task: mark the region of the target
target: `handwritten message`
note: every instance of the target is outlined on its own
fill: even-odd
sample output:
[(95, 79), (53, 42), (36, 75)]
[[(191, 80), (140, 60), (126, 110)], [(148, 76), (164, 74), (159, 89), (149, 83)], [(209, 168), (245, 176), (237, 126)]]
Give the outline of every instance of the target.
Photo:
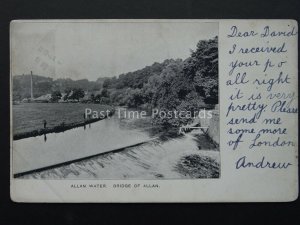
[[(279, 158), (278, 160), (269, 160), (267, 156), (279, 152), (283, 152), (294, 151), (297, 145), (297, 132), (295, 127), (297, 127), (298, 101), (297, 78), (297, 54), (294, 53), (297, 49), (296, 42), (298, 33), (297, 26), (292, 24), (285, 23), (277, 26), (267, 24), (259, 25), (252, 24), (251, 29), (244, 26), (232, 24), (227, 30), (227, 35), (226, 40), (229, 44), (227, 50), (228, 58), (226, 62), (226, 88), (230, 94), (227, 94), (225, 113), (226, 122), (227, 148), (231, 151), (244, 151), (239, 156), (235, 162), (235, 169), (251, 168), (286, 169), (293, 165), (292, 160)], [(259, 160), (254, 162), (247, 158), (257, 151), (261, 151)]]

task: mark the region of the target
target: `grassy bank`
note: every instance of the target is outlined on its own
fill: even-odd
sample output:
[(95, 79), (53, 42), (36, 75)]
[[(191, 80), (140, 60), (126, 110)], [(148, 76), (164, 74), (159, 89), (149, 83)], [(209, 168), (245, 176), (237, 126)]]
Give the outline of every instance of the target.
[[(18, 105), (13, 105), (13, 139), (16, 140), (24, 138), (32, 137), (55, 132), (62, 132), (73, 128), (78, 127), (101, 120), (101, 118), (91, 119), (85, 119), (84, 117), (85, 109), (88, 108), (92, 110), (97, 112), (109, 110), (112, 114), (114, 110), (111, 106), (95, 104), (62, 103), (25, 103)], [(42, 121), (46, 120), (47, 124), (45, 129)]]

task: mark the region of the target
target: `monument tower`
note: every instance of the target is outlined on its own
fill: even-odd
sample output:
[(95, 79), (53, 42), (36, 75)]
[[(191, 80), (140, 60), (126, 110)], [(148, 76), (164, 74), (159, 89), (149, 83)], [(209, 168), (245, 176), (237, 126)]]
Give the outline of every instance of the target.
[(31, 70), (31, 99), (33, 99), (33, 75)]

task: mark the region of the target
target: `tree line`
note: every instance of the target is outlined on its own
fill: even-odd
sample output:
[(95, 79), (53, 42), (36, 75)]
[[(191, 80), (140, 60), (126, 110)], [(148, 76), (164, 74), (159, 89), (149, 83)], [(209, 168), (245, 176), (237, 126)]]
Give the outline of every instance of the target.
[[(191, 51), (191, 56), (184, 60), (180, 59), (170, 59), (166, 60), (162, 63), (155, 63), (140, 70), (133, 72), (122, 74), (117, 78), (115, 77), (104, 80), (103, 86), (109, 93), (109, 101), (112, 104), (136, 108), (150, 109), (154, 108), (163, 111), (180, 111), (193, 113), (198, 111), (203, 108), (211, 108), (218, 103), (218, 37), (208, 40), (202, 40), (198, 42), (195, 51)], [(183, 123), (187, 123), (189, 119), (180, 119), (173, 117), (171, 118), (155, 118), (155, 122), (164, 125), (179, 125)]]

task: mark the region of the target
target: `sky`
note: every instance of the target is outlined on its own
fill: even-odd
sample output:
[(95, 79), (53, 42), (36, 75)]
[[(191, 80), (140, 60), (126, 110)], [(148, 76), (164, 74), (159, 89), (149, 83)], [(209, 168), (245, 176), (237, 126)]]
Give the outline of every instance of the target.
[(179, 58), (184, 59), (190, 56), (191, 50), (195, 50), (199, 40), (210, 39), (218, 35), (218, 23), (193, 21), (185, 22), (97, 22), (36, 22), (25, 22), (18, 21), (11, 24), (11, 71), (12, 75), (29, 74), (32, 70), (33, 74), (51, 77), (55, 79), (61, 78), (82, 79), (95, 80), (100, 77), (110, 77), (137, 70), (147, 66), (151, 65), (155, 62), (162, 62), (166, 59), (175, 59)]

